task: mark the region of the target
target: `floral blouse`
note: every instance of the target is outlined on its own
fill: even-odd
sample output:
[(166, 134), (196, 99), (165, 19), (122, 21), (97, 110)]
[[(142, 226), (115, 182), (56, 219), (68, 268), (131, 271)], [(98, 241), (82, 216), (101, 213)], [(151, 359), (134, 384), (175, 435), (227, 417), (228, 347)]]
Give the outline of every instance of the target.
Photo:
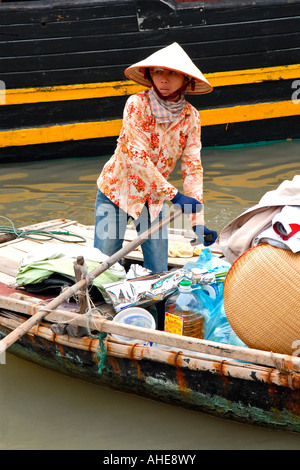
[[(179, 117), (169, 124), (158, 124), (152, 115), (147, 90), (134, 95), (130, 96), (125, 106), (123, 118), (123, 123), (115, 153), (105, 165), (97, 181), (98, 188), (112, 201), (132, 217), (137, 219), (144, 205), (148, 203), (151, 221), (157, 217), (162, 208), (164, 200), (170, 200), (177, 194), (177, 189), (168, 182), (168, 177), (173, 170), (177, 161), (181, 159), (181, 166), (184, 194), (195, 198), (202, 202), (203, 196), (203, 172), (200, 153), (201, 148), (200, 131), (201, 131), (199, 113), (190, 103), (186, 102), (185, 106)], [(199, 213), (189, 216), (192, 225), (204, 223), (203, 210)]]

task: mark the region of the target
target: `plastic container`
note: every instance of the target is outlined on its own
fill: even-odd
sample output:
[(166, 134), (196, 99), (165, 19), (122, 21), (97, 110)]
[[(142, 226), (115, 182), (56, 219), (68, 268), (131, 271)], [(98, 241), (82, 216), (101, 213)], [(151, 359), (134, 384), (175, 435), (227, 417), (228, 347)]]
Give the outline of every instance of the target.
[(190, 280), (182, 280), (179, 284), (178, 291), (167, 300), (165, 306), (165, 325), (164, 330), (167, 332), (203, 339), (205, 315), (201, 310), (202, 306), (192, 291)]
[[(122, 324), (130, 325), (147, 328), (155, 329), (156, 327), (155, 321), (153, 316), (146, 310), (142, 308), (138, 307), (130, 307), (119, 312), (113, 319), (113, 322), (124, 323)], [(147, 341), (128, 337), (112, 334), (112, 337), (122, 341), (133, 342), (146, 345), (146, 344), (150, 344)]]

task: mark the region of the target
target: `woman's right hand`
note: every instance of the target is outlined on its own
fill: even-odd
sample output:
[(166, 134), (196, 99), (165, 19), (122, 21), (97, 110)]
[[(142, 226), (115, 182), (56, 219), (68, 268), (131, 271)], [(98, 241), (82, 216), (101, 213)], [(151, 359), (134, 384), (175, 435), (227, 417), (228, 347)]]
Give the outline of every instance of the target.
[(202, 203), (200, 202), (196, 199), (182, 194), (178, 191), (174, 198), (170, 201), (174, 204), (176, 204), (180, 206), (185, 214), (188, 214), (200, 212), (202, 209)]

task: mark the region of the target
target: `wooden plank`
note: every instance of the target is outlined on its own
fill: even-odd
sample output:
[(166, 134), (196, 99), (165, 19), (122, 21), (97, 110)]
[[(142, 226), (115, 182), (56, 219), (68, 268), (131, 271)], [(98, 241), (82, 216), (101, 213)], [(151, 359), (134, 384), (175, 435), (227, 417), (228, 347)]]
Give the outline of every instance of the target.
[(87, 239), (87, 241), (94, 240), (94, 227), (90, 227), (90, 228), (84, 225), (77, 223), (78, 224), (73, 224), (68, 227), (68, 231), (77, 235), (79, 235)]
[[(28, 55), (23, 57), (15, 56), (0, 58), (0, 67), (5, 73), (22, 71), (23, 72), (40, 69), (45, 70), (66, 69), (76, 67), (79, 63), (81, 68), (96, 66), (105, 66), (105, 67), (122, 63), (122, 58), (126, 57), (126, 62), (133, 63), (138, 61), (141, 54), (139, 50), (118, 50), (104, 51), (99, 47), (98, 51), (95, 46), (94, 49), (81, 52), (68, 53), (64, 52), (59, 53), (53, 52), (43, 55)], [(230, 39), (221, 41), (209, 41), (200, 47), (202, 43), (186, 46), (186, 51), (196, 64), (200, 66), (206, 58), (211, 58), (221, 56), (224, 58), (239, 55), (242, 57), (255, 53), (257, 57), (261, 54), (283, 51), (288, 55), (300, 47), (300, 33), (298, 32), (285, 34), (268, 36), (262, 37)], [(0, 38), (1, 36), (1, 27), (0, 29)]]
[(79, 19), (72, 21), (60, 22), (58, 18), (53, 22), (43, 18), (37, 23), (20, 24), (0, 25), (0, 39), (3, 40), (29, 40), (33, 38), (40, 39), (52, 37), (60, 37), (69, 36), (76, 37), (86, 35), (95, 35), (100, 31), (104, 34), (113, 31), (118, 31), (118, 33), (130, 31), (137, 31), (137, 21), (135, 16), (129, 15), (125, 17), (117, 17), (103, 18), (99, 17), (88, 19)]
[(57, 227), (61, 227), (67, 226), (73, 223), (76, 223), (76, 221), (68, 219), (62, 218), (57, 218), (59, 219), (54, 219), (40, 222), (35, 224), (32, 224), (27, 226), (21, 227), (21, 230), (25, 230), (29, 229), (34, 230), (40, 230), (53, 228)]
[(299, 16), (300, 12), (300, 4), (298, 1), (294, 2), (289, 2), (285, 0), (277, 1), (279, 0), (269, 0), (271, 1), (261, 0), (254, 3), (250, 1), (248, 4), (241, 2), (237, 5), (235, 1), (230, 5), (223, 4), (220, 8), (216, 8), (211, 3), (206, 9), (206, 13), (205, 17), (207, 24), (216, 23), (220, 24), (240, 22), (242, 24), (245, 19), (255, 21), (266, 19), (270, 21), (277, 18), (282, 18), (286, 17)]
[[(61, 218), (63, 219), (56, 219), (48, 221), (46, 221), (31, 225), (18, 228), (15, 229), (18, 230), (24, 231), (31, 230), (46, 230), (44, 231), (53, 230), (61, 230), (59, 229), (65, 230), (70, 225), (76, 223), (76, 221), (72, 221), (67, 219)], [(14, 244), (18, 244), (25, 240), (24, 239), (23, 237), (19, 237), (15, 239), (8, 242), (5, 242), (0, 244), (0, 248), (3, 248), (4, 246)]]
[(300, 6), (299, 2), (293, 3), (282, 1), (274, 0), (270, 2), (266, 1), (246, 2), (211, 2), (196, 4), (184, 3), (174, 8), (173, 4), (168, 5), (167, 2), (162, 2), (159, 0), (153, 0), (149, 3), (142, 0), (137, 0), (138, 7), (137, 10), (141, 30), (151, 30), (188, 27), (193, 25), (210, 24), (239, 23), (240, 28), (245, 20), (249, 20), (258, 21), (262, 19), (269, 19), (299, 15)]
[[(67, 219), (61, 218), (59, 219), (55, 219), (41, 222), (21, 227), (17, 227), (17, 230), (29, 230), (27, 229), (34, 230), (38, 230), (47, 228), (51, 227), (55, 227), (71, 223), (75, 222)], [(6, 224), (9, 226), (9, 223)]]
[(73, 0), (72, 1), (64, 0), (54, 1), (56, 0), (46, 1), (41, 0), (37, 2), (25, 1), (12, 4), (10, 3), (0, 3), (1, 23), (9, 25), (11, 24), (40, 23), (41, 17), (48, 21), (75, 21), (79, 18), (92, 19), (96, 16), (109, 18), (112, 17), (122, 17), (130, 15), (135, 16), (135, 4), (134, 0), (106, 0), (108, 1), (98, 0), (93, 1)]
[(6, 257), (0, 255), (0, 271), (1, 273), (9, 275), (15, 277), (18, 271), (19, 267), (19, 263), (16, 261)]
[(24, 247), (22, 250), (22, 244), (18, 244), (20, 245), (7, 246), (3, 247), (0, 246), (0, 252), (1, 256), (5, 257), (12, 260), (16, 262), (20, 262), (27, 252), (27, 251)]
[[(25, 240), (25, 239), (20, 237), (9, 242), (7, 242), (0, 244), (0, 250), (2, 250), (2, 253), (5, 248), (5, 247), (10, 246), (14, 247), (14, 249), (22, 252), (26, 252), (27, 251), (26, 248), (24, 248), (23, 244)], [(36, 243), (38, 243), (37, 241)], [(41, 241), (40, 243), (42, 243)]]
[[(146, 31), (142, 34), (139, 32), (130, 32), (126, 33), (126, 42), (120, 47), (122, 36), (112, 33), (102, 34), (101, 29), (97, 34), (72, 38), (74, 37), (57, 37), (43, 38), (38, 47), (37, 46), (35, 39), (27, 40), (6, 40), (0, 41), (0, 56), (5, 57), (35, 55), (39, 55), (49, 53), (64, 53), (81, 52), (95, 49), (95, 44), (100, 43), (103, 50), (117, 50), (121, 53), (127, 49), (133, 48), (138, 41), (139, 48), (159, 47), (154, 40), (152, 32)], [(258, 23), (257, 21), (247, 21), (243, 23), (243, 29), (237, 25), (227, 24), (221, 25), (207, 25), (198, 27), (194, 26), (192, 30), (188, 28), (181, 31), (180, 36), (180, 44), (184, 47), (195, 40), (195, 37), (199, 38), (199, 44), (214, 41), (221, 41), (259, 37), (263, 38), (270, 35), (278, 35), (299, 32), (299, 17), (287, 17), (274, 19), (273, 21), (263, 20)], [(171, 42), (178, 40), (178, 32), (173, 30), (168, 30), (168, 41)], [(3, 17), (0, 21), (2, 23)]]
[(12, 285), (14, 285), (16, 280), (14, 276), (11, 276), (4, 273), (0, 272), (0, 282), (4, 283), (9, 286)]
[[(21, 237), (11, 241), (0, 244), (0, 252), (2, 256), (11, 257), (16, 260), (20, 260), (24, 255), (26, 253), (30, 251), (34, 251), (37, 247), (42, 246), (44, 242), (51, 243), (63, 243), (59, 240), (55, 239), (51, 239), (43, 241), (37, 238), (42, 237), (42, 235), (36, 234), (37, 239), (24, 238)], [(89, 235), (89, 231), (85, 229), (84, 225), (78, 227), (78, 222), (66, 219), (55, 219), (53, 220), (47, 221), (20, 228), (20, 230), (42, 230), (49, 231), (53, 230), (70, 232), (70, 236), (69, 240), (72, 239), (72, 230), (74, 234), (81, 234), (84, 230), (86, 235)], [(68, 235), (65, 235), (66, 241), (68, 241)], [(57, 234), (60, 237), (64, 237), (64, 235)], [(90, 236), (91, 240), (93, 237), (91, 234)]]

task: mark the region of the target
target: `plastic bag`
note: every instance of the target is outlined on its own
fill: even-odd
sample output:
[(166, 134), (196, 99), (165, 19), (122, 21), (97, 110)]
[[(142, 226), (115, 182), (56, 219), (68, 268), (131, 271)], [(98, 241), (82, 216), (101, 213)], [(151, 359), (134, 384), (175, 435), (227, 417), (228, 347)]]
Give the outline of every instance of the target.
[(105, 301), (113, 305), (115, 311), (118, 312), (125, 308), (136, 306), (147, 306), (163, 300), (175, 291), (180, 281), (186, 277), (186, 271), (179, 269), (174, 271), (170, 271), (166, 273), (157, 273), (128, 279), (106, 284), (103, 285)]
[(207, 322), (205, 330), (205, 339), (212, 341), (228, 344), (239, 346), (246, 346), (239, 338), (231, 327), (228, 321), (224, 310), (223, 299), (222, 297), (215, 305), (215, 307), (210, 316)]
[(225, 260), (213, 255), (210, 249), (204, 249), (196, 262), (187, 262), (184, 269), (194, 274), (196, 282), (193, 287), (193, 293), (196, 295), (203, 307), (205, 318), (204, 339), (223, 343), (241, 346), (245, 346), (232, 329), (225, 314), (223, 302), (223, 288), (226, 275), (232, 265)]
[(206, 292), (211, 299), (217, 301), (223, 298), (223, 284), (227, 273), (231, 266), (227, 261), (212, 254), (211, 250), (207, 248), (202, 251), (196, 262), (189, 262), (184, 265), (184, 269), (191, 272), (194, 276), (196, 284), (200, 286), (202, 290)]

